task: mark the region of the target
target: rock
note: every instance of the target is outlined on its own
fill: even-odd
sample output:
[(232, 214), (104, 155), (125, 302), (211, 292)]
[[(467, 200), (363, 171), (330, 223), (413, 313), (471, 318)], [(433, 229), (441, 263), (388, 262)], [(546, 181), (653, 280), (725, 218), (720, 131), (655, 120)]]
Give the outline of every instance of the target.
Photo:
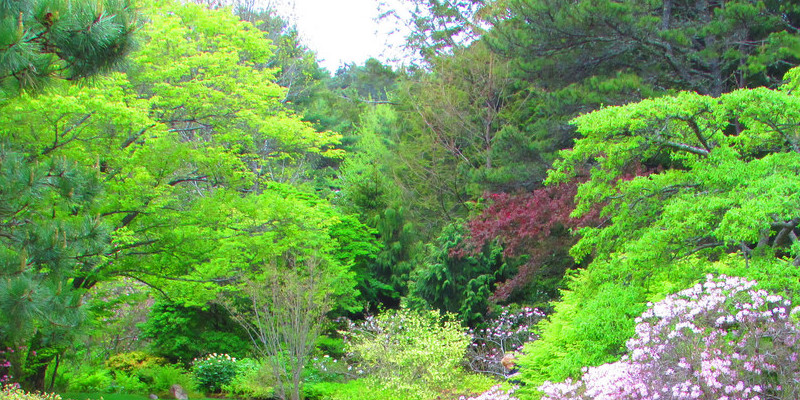
[(175, 399), (180, 400), (188, 400), (188, 396), (185, 390), (178, 384), (175, 384), (170, 387), (169, 391), (170, 393)]
[(154, 394), (152, 394), (152, 393), (148, 396), (150, 400), (158, 400), (158, 396)]

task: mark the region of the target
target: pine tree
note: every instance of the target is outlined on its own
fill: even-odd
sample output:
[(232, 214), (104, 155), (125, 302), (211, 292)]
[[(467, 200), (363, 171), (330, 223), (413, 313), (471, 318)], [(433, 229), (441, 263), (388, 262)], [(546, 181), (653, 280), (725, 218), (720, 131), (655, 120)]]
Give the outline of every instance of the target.
[(0, 375), (10, 375), (12, 380), (32, 389), (44, 389), (44, 375), (49, 362), (69, 345), (84, 317), (81, 297), (86, 280), (84, 271), (92, 268), (101, 258), (110, 240), (108, 229), (96, 216), (92, 206), (100, 188), (97, 176), (63, 159), (54, 159), (43, 162), (30, 162), (26, 156), (2, 147), (0, 151), (0, 348), (11, 348), (16, 351), (5, 355), (11, 365), (0, 369)]
[(5, 96), (12, 96), (23, 90), (37, 90), (42, 88), (50, 78), (77, 79), (87, 77), (108, 69), (119, 62), (132, 47), (132, 34), (136, 26), (135, 12), (128, 0), (0, 0), (0, 89)]

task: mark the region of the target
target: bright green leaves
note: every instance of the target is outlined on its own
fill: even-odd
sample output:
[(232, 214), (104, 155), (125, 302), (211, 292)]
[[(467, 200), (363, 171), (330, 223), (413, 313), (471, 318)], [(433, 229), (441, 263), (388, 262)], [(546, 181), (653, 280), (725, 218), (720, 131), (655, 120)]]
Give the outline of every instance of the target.
[[(92, 210), (116, 230), (111, 248), (104, 261), (84, 268), (81, 273), (99, 280), (118, 275), (133, 277), (172, 293), (176, 298), (198, 305), (214, 297), (217, 285), (253, 273), (273, 259), (292, 252), (301, 258), (313, 253), (347, 280), (350, 261), (334, 257), (338, 244), (331, 236), (332, 226), (338, 222), (336, 210), (310, 196), (275, 181), (305, 182), (314, 172), (307, 166), (312, 158), (339, 157), (337, 133), (316, 131), (281, 104), (286, 90), (275, 83), (275, 72), (263, 66), (271, 60), (271, 45), (264, 33), (224, 11), (210, 11), (197, 5), (154, 0), (143, 11), (150, 22), (141, 29), (142, 46), (132, 57), (127, 73), (118, 73), (96, 79), (91, 85), (54, 87), (49, 96), (23, 96), (10, 102), (0, 116), (2, 140), (19, 148), (32, 160), (64, 159), (97, 172), (106, 193)], [(335, 291), (353, 297), (351, 281)]]
[(267, 174), (262, 169), (270, 169), (270, 179), (288, 180), (297, 170), (285, 171), (286, 167), (312, 153), (335, 157), (340, 155), (333, 149), (339, 140), (339, 135), (329, 132), (318, 132), (288, 111), (281, 102), (287, 91), (275, 83), (275, 71), (264, 67), (272, 54), (270, 43), (263, 32), (225, 12), (211, 12), (198, 5), (190, 4), (176, 7), (169, 2), (151, 8), (148, 13), (153, 22), (141, 31), (149, 44), (133, 55), (132, 80), (142, 95), (150, 99), (154, 115), (184, 139), (215, 146), (221, 146), (246, 162), (252, 171)]
[[(800, 257), (796, 228), (800, 222), (800, 153), (797, 146), (800, 102), (790, 90), (755, 89), (734, 91), (714, 98), (688, 92), (597, 111), (572, 120), (582, 137), (572, 150), (565, 151), (548, 179), (552, 182), (569, 181), (587, 168), (591, 170), (590, 180), (579, 186), (577, 215), (601, 206), (605, 224), (581, 230), (582, 237), (571, 252), (578, 260), (592, 255), (592, 263), (575, 277), (551, 321), (544, 328), (542, 338), (528, 349), (533, 370), (529, 379), (561, 379), (578, 371), (577, 366), (605, 362), (618, 356), (624, 339), (616, 333), (632, 328), (631, 314), (621, 320), (618, 316), (665, 292), (688, 285), (707, 272), (732, 271), (762, 278), (770, 285), (789, 284), (788, 291), (797, 291), (796, 266)], [(616, 303), (600, 304), (605, 289), (618, 291)], [(798, 74), (795, 69), (786, 76), (791, 80)], [(605, 346), (592, 349), (588, 341)], [(556, 353), (555, 359), (545, 355)]]

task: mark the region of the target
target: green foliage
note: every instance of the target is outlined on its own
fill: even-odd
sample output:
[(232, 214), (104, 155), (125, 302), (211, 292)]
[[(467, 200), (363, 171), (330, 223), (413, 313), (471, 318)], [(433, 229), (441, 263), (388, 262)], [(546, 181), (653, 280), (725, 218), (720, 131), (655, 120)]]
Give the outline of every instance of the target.
[(167, 360), (161, 357), (154, 356), (140, 351), (135, 351), (133, 352), (113, 354), (105, 363), (107, 368), (115, 372), (121, 372), (130, 373), (138, 370), (155, 366), (160, 366), (166, 364)]
[(222, 387), (223, 391), (228, 394), (239, 398), (258, 399), (273, 399), (275, 395), (274, 384), (275, 386), (275, 380), (267, 363), (253, 359), (245, 358), (237, 361), (238, 372), (230, 382)]
[[(157, 390), (149, 390), (152, 386), (142, 381), (142, 376), (135, 374), (131, 374), (119, 371), (114, 373), (113, 391), (120, 393), (133, 393), (144, 394), (155, 393)], [(74, 390), (83, 390), (77, 388)]]
[[(197, 398), (199, 393), (194, 392), (195, 381), (190, 373), (185, 370), (182, 366), (174, 365), (165, 365), (161, 366), (153, 366), (139, 370), (136, 374), (139, 380), (147, 385), (147, 392), (159, 394), (162, 397), (166, 397), (169, 392), (170, 387), (175, 384), (178, 384), (185, 389), (191, 398)], [(117, 380), (116, 385), (121, 386)], [(143, 395), (148, 393), (141, 392)]]
[[(634, 320), (644, 309), (645, 296), (641, 287), (613, 281), (602, 283), (598, 280), (590, 283), (590, 273), (579, 274), (568, 286), (574, 290), (563, 292), (562, 299), (554, 305), (554, 313), (549, 319), (539, 324), (539, 339), (527, 344), (518, 360), (523, 381), (535, 388), (542, 382), (548, 380), (559, 381), (571, 376), (578, 376), (583, 367), (589, 365), (597, 365), (618, 359), (624, 351), (624, 342), (633, 334)], [(530, 393), (531, 387), (525, 387), (521, 389), (523, 393)]]
[(51, 78), (76, 79), (95, 75), (119, 63), (133, 46), (133, 32), (137, 28), (136, 13), (130, 2), (126, 0), (80, 1), (50, 0), (19, 0), (0, 3), (0, 81), (0, 91), (4, 97), (17, 95), (20, 90), (40, 91)]
[(345, 343), (343, 339), (339, 337), (334, 337), (326, 335), (322, 335), (317, 338), (316, 343), (316, 348), (320, 353), (328, 355), (332, 357), (337, 358), (344, 356), (345, 352)]
[[(543, 81), (546, 86), (560, 86), (594, 77), (609, 77), (621, 71), (634, 73), (656, 87), (695, 91), (716, 96), (731, 89), (777, 84), (788, 67), (798, 59), (799, 39), (792, 33), (798, 17), (797, 5), (780, 2), (763, 2), (747, 0), (728, 1), (723, 8), (710, 3), (677, 3), (670, 1), (632, 1), (621, 3), (610, 1), (580, 1), (568, 4), (541, 0), (512, 0), (504, 3), (490, 36), (494, 48), (517, 59), (523, 72), (532, 80)], [(739, 42), (739, 37), (749, 37), (747, 44)], [(564, 70), (572, 71), (567, 75), (563, 74)]]
[(155, 354), (175, 362), (181, 362), (188, 365), (191, 360), (209, 352), (226, 353), (238, 357), (242, 357), (248, 353), (251, 347), (251, 343), (239, 326), (231, 319), (223, 308), (217, 305), (208, 306), (205, 310), (198, 307), (189, 307), (169, 302), (165, 300), (159, 300), (151, 308), (147, 321), (141, 325), (142, 332), (141, 338), (151, 340), (150, 345)]
[(118, 393), (137, 394), (142, 395), (155, 394), (161, 397), (168, 396), (170, 387), (175, 384), (181, 385), (189, 394), (191, 398), (196, 398), (199, 394), (194, 390), (195, 382), (190, 374), (180, 366), (172, 365), (152, 365), (140, 368), (135, 368), (129, 371), (113, 370), (95, 366), (86, 365), (65, 368), (59, 379), (66, 382), (63, 389), (70, 392), (101, 393), (105, 394)]
[(0, 150), (0, 184), (4, 189), (0, 195), (3, 205), (0, 210), (0, 241), (2, 245), (0, 252), (0, 346), (17, 349), (5, 355), (11, 363), (11, 375), (26, 388), (43, 388), (44, 372), (48, 363), (59, 353), (70, 345), (85, 317), (86, 309), (81, 300), (83, 290), (80, 270), (92, 267), (101, 261), (108, 242), (108, 227), (98, 218), (95, 204), (100, 192), (99, 182), (96, 175), (63, 159), (53, 159), (38, 163), (4, 145)]
[(343, 383), (331, 382), (322, 382), (307, 386), (304, 397), (309, 400), (348, 400), (352, 399), (375, 400), (456, 400), (483, 392), (497, 382), (486, 375), (474, 374), (463, 374), (458, 377), (457, 387), (449, 388), (441, 388), (441, 391), (422, 394), (418, 393), (415, 394), (386, 385), (377, 380), (367, 378), (351, 380)]
[(502, 249), (497, 246), (487, 246), (487, 250), (474, 256), (452, 254), (461, 246), (466, 232), (462, 223), (454, 223), (446, 226), (435, 242), (429, 245), (429, 254), (425, 262), (414, 273), (411, 295), (425, 300), (429, 305), (446, 313), (456, 313), (461, 321), (468, 325), (473, 326), (483, 321), (484, 315), (488, 312), (492, 290), (496, 283), (505, 280), (508, 268), (502, 257)]
[(69, 383), (68, 391), (85, 392), (91, 392), (110, 393), (114, 391), (113, 381), (113, 377), (110, 370), (105, 369), (84, 369), (67, 374), (67, 379)]
[(454, 315), (442, 315), (438, 311), (416, 312), (401, 309), (394, 311), (386, 312), (375, 317), (369, 317), (362, 323), (351, 325), (348, 330), (342, 333), (346, 340), (348, 352), (353, 353), (359, 363), (359, 367), (368, 373), (374, 384), (387, 388), (391, 391), (405, 394), (409, 399), (426, 398), (446, 390), (457, 388), (459, 380), (465, 373), (460, 367), (470, 339), (458, 322), (453, 319)]
[[(571, 254), (579, 259), (593, 255), (591, 265), (575, 275), (551, 319), (543, 327), (541, 339), (526, 346), (526, 356), (522, 358), (523, 378), (535, 386), (545, 381), (577, 376), (581, 367), (613, 361), (619, 356), (626, 337), (632, 333), (633, 318), (646, 304), (693, 283), (708, 272), (737, 272), (753, 278), (764, 278), (768, 285), (789, 294), (797, 291), (796, 270), (799, 249), (794, 245), (798, 181), (797, 171), (800, 167), (796, 144), (797, 98), (788, 92), (763, 88), (731, 92), (715, 98), (688, 92), (620, 107), (609, 107), (574, 120), (583, 138), (559, 160), (549, 179), (556, 182), (571, 178), (587, 163), (592, 164), (591, 179), (579, 187), (577, 216), (597, 205), (603, 205), (603, 214), (609, 221), (605, 226), (586, 228)], [(638, 163), (660, 166), (651, 173), (621, 180)]]
[(202, 390), (213, 393), (219, 392), (223, 386), (230, 384), (235, 377), (239, 372), (239, 368), (237, 365), (236, 359), (227, 354), (218, 354), (214, 353), (193, 361), (193, 373), (198, 385)]

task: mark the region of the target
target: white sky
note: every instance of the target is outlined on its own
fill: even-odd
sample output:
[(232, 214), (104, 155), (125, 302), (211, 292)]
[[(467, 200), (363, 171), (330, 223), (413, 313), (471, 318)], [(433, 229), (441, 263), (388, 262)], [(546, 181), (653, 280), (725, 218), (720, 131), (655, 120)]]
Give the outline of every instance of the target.
[(379, 0), (285, 0), (279, 2), (278, 6), (289, 20), (296, 23), (301, 37), (306, 45), (316, 52), (322, 66), (332, 72), (345, 63), (363, 64), (366, 59), (373, 57), (385, 62), (396, 56), (398, 49), (394, 53), (388, 48), (400, 46), (403, 39), (401, 34), (389, 35), (390, 31), (394, 28), (391, 23), (385, 22), (381, 24), (375, 21), (379, 13)]

